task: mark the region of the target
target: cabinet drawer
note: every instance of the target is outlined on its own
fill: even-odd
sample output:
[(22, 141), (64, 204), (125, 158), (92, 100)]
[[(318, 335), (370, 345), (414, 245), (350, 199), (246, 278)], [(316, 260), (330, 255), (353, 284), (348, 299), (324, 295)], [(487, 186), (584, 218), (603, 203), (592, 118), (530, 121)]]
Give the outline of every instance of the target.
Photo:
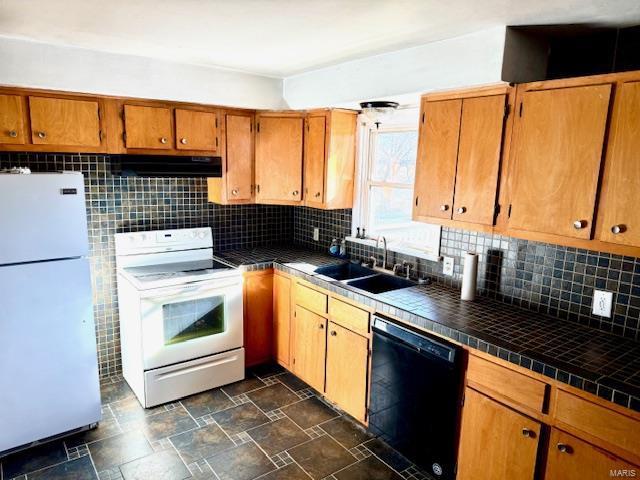
[(334, 298), (329, 298), (329, 314), (333, 322), (361, 335), (366, 336), (369, 334), (369, 312), (366, 311)]
[(555, 416), (557, 420), (586, 433), (625, 450), (640, 457), (640, 421), (601, 406), (564, 391), (558, 390), (556, 399)]
[(474, 387), (484, 391), (491, 396), (497, 396), (517, 403), (538, 412), (542, 412), (544, 403), (545, 393), (547, 385), (544, 383), (483, 359), (470, 355), (468, 363), (467, 379)]
[(295, 303), (315, 313), (322, 315), (326, 315), (327, 311), (327, 295), (307, 287), (303, 285), (297, 284), (295, 291)]

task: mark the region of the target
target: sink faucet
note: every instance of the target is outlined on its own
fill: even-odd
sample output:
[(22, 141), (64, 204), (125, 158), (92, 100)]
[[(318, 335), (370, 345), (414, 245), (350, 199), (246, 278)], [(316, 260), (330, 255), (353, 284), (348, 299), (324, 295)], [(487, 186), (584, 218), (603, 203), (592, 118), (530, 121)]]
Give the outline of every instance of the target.
[(379, 248), (380, 239), (383, 243), (383, 252), (382, 269), (387, 269), (387, 241), (385, 237), (383, 236), (379, 236), (376, 242), (376, 248)]

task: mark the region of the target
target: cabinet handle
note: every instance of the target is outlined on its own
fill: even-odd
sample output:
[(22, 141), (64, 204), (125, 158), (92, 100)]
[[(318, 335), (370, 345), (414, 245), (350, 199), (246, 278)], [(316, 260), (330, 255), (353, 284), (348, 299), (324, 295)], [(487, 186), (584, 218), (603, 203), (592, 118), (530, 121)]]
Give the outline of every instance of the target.
[(332, 336), (337, 336), (337, 332), (335, 331), (331, 331), (330, 334)]
[(571, 454), (573, 451), (572, 447), (569, 445), (561, 443), (558, 443), (557, 446), (558, 452), (559, 450), (562, 454), (563, 453)]
[(17, 132), (13, 130), (8, 132), (9, 136), (9, 137), (14, 138), (18, 137), (17, 136)]
[(459, 214), (463, 214), (467, 211), (466, 207), (462, 206), (457, 209), (457, 213)]
[(239, 192), (238, 189), (233, 189), (232, 191), (232, 195), (238, 195)]
[(320, 330), (324, 329), (324, 324), (319, 324), (319, 329), (322, 329)]
[(42, 139), (46, 138), (46, 132), (42, 131), (40, 132), (38, 132), (38, 137)]
[(299, 192), (300, 191), (296, 190), (292, 192), (293, 196), (298, 196)]
[(160, 139), (160, 143), (165, 144), (167, 143), (167, 138), (163, 137), (161, 138)]
[(626, 226), (621, 224), (617, 225), (612, 226), (611, 231), (612, 233), (618, 235), (616, 234), (624, 233), (626, 230)]
[(531, 438), (535, 438), (536, 435), (534, 431), (528, 428), (524, 427), (522, 430), (522, 434), (524, 437)]
[[(186, 145), (188, 142), (186, 138), (181, 138), (180, 142), (182, 143), (180, 144)], [(165, 143), (167, 142), (162, 142)]]
[(587, 225), (587, 221), (583, 220), (575, 220), (573, 224), (574, 228), (578, 230), (585, 228)]
[(440, 210), (443, 211), (443, 212), (448, 210), (449, 208), (449, 206), (445, 204), (443, 204), (440, 206)]

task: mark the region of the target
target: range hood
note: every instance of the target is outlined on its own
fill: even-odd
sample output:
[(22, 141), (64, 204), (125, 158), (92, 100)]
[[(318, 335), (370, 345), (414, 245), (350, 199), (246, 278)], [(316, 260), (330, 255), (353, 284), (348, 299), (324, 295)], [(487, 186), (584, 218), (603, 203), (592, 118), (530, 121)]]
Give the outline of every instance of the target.
[(124, 176), (153, 177), (222, 177), (222, 157), (163, 156), (143, 155), (121, 155), (112, 157), (111, 170), (113, 175)]

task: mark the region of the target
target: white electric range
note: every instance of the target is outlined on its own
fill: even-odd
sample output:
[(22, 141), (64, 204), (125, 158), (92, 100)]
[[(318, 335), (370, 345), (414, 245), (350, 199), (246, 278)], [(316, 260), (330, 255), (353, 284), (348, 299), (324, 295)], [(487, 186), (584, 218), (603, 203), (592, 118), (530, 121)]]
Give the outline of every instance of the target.
[(214, 259), (211, 229), (209, 227), (115, 234), (123, 375), (143, 406), (147, 408), (240, 380), (244, 377), (242, 273), (238, 269)]

